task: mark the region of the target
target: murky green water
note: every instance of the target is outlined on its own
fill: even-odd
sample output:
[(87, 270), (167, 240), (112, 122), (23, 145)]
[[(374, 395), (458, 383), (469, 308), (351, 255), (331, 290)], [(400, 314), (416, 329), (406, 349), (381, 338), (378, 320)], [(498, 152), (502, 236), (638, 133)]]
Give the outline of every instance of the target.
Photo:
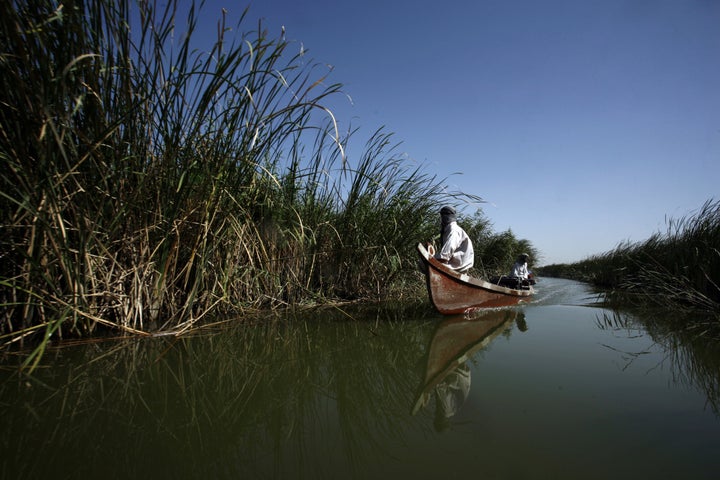
[(271, 319), (257, 327), (232, 327), (191, 338), (110, 341), (52, 350), (33, 378), (17, 378), (8, 367), (1, 372), (0, 403), (2, 407), (0, 459), (1, 478), (418, 478), (563, 479), (716, 478), (720, 463), (720, 424), (719, 407), (720, 348), (670, 334), (651, 321), (588, 306), (592, 299), (582, 284), (543, 278), (533, 304), (472, 317), (445, 319), (426, 309), (369, 309), (315, 314), (303, 319)]

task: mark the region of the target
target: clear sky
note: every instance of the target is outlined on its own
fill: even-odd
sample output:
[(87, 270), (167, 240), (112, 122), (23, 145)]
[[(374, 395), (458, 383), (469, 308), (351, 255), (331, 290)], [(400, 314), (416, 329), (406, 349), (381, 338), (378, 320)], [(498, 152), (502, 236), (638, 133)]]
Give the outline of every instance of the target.
[[(537, 264), (572, 262), (613, 249), (619, 242), (643, 240), (666, 227), (666, 217), (682, 218), (712, 199), (719, 199), (720, 161), (720, 1), (712, 0), (399, 0), (207, 0), (201, 17), (215, 25), (222, 7), (228, 11), (228, 25), (233, 25), (246, 6), (250, 6), (245, 28), (254, 29), (260, 18), (274, 38), (284, 25), (286, 38), (306, 50), (309, 57), (334, 67), (330, 83), (342, 83), (352, 102), (338, 102), (333, 111), (341, 122), (361, 127), (359, 146), (377, 128), (383, 126), (402, 143), (399, 150), (441, 178), (448, 177), (449, 186), (486, 199), (481, 207), (497, 232), (511, 229), (517, 237), (529, 239), (543, 256)], [(464, 213), (473, 214), (476, 208), (469, 205)]]

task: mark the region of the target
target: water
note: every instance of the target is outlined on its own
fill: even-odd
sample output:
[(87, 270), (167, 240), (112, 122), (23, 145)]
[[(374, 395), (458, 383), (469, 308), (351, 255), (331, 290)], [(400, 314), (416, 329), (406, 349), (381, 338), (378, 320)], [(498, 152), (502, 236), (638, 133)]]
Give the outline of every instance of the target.
[[(14, 376), (9, 357), (0, 375), (1, 428), (0, 469), (3, 478), (399, 478), (434, 479), (449, 476), (500, 479), (559, 479), (716, 478), (720, 462), (720, 418), (718, 414), (719, 347), (671, 333), (661, 323), (595, 307), (595, 298), (583, 284), (543, 278), (532, 304), (470, 317), (443, 318), (425, 307), (417, 309), (361, 308), (315, 313), (295, 318), (268, 318), (256, 326), (228, 326), (190, 338), (109, 341), (52, 349), (32, 378)], [(444, 361), (436, 352), (454, 350), (462, 354)]]

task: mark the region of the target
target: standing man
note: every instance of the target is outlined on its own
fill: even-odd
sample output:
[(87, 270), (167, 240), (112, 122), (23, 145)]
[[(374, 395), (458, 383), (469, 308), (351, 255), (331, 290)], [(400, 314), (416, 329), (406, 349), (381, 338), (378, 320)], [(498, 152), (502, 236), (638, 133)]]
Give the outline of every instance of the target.
[(457, 223), (455, 209), (449, 206), (445, 206), (440, 210), (441, 224), (441, 247), (437, 254), (431, 244), (428, 249), (429, 253), (452, 269), (459, 273), (465, 273), (474, 265), (474, 253), (472, 243), (468, 235)]

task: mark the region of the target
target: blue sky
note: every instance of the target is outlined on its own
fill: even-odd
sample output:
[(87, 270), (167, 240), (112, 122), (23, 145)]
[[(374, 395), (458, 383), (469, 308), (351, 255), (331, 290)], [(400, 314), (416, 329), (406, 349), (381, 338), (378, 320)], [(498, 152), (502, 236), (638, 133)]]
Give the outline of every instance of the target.
[[(711, 0), (470, 0), (440, 2), (421, 0), (257, 0), (253, 2), (207, 0), (201, 20), (215, 26), (222, 7), (228, 11), (228, 24), (233, 26), (246, 6), (251, 6), (244, 27), (254, 30), (260, 17), (274, 38), (285, 27), (286, 38), (306, 50), (309, 57), (334, 67), (330, 82), (341, 82), (352, 101), (339, 101), (332, 107), (343, 128), (351, 121), (365, 138), (382, 125), (402, 143), (399, 150), (441, 178), (448, 177), (448, 186), (486, 199), (481, 207), (498, 232), (511, 229), (517, 237), (529, 239), (543, 255), (536, 264), (571, 262), (613, 249), (621, 241), (641, 241), (658, 231), (665, 231), (667, 217), (680, 218), (697, 209), (707, 200), (720, 198), (717, 184), (720, 177), (720, 2)], [(476, 208), (468, 205), (464, 213), (472, 214)]]

